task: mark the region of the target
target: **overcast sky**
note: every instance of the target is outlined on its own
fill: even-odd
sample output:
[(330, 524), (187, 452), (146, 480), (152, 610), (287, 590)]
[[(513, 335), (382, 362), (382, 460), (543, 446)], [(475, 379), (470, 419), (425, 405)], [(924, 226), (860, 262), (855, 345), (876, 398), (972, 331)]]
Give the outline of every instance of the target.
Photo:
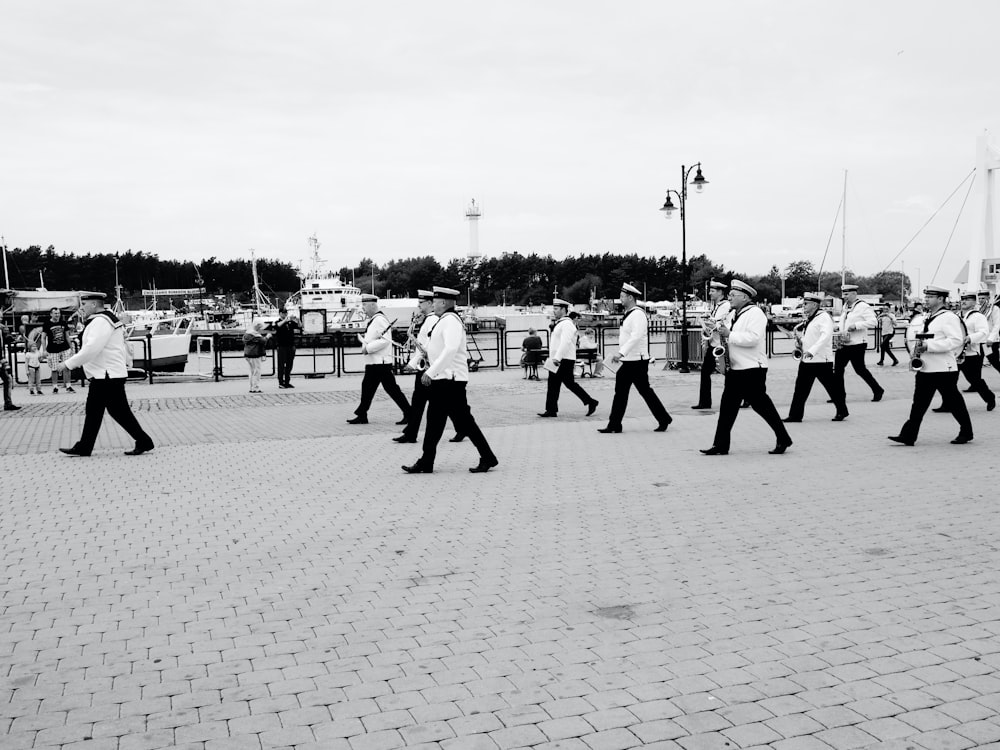
[[(569, 255), (607, 252), (681, 256), (681, 225), (658, 212), (668, 188), (680, 187), (680, 165), (701, 161), (710, 186), (688, 200), (688, 254), (704, 253), (731, 270), (759, 273), (801, 258), (821, 263), (848, 171), (847, 267), (866, 275), (882, 270), (974, 167), (976, 139), (985, 129), (1000, 137), (1000, 4), (994, 0), (769, 2), (748, 0), (648, 1), (363, 2), (222, 0), (0, 2), (0, 166), (0, 229), (9, 247), (46, 246), (73, 252), (145, 251), (179, 259), (267, 256), (295, 263), (308, 257), (307, 237), (316, 232), (329, 267), (431, 254), (443, 263), (468, 253), (467, 203), (481, 202), (480, 247), (489, 256), (511, 251)], [(914, 282), (929, 283), (957, 218), (965, 187), (901, 257)], [(936, 280), (949, 283), (968, 256), (974, 212), (969, 202)], [(840, 268), (841, 230), (837, 226), (826, 268)]]

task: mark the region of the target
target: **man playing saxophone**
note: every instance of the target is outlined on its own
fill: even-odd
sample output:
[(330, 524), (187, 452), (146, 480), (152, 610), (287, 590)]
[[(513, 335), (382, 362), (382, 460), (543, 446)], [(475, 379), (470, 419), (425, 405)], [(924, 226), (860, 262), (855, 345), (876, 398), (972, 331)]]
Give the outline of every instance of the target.
[(802, 332), (796, 331), (797, 347), (801, 353), (792, 400), (785, 423), (802, 421), (805, 405), (815, 381), (819, 381), (828, 393), (836, 408), (836, 413), (832, 421), (842, 421), (848, 416), (845, 395), (840, 382), (834, 375), (832, 342), (834, 325), (831, 316), (821, 309), (823, 294), (808, 292), (803, 295), (806, 318)]
[(718, 281), (711, 281), (709, 287), (709, 294), (712, 305), (711, 312), (702, 323), (702, 333), (704, 354), (700, 377), (700, 389), (698, 403), (690, 408), (698, 410), (712, 409), (711, 380), (711, 375), (718, 370), (714, 350), (722, 345), (718, 330), (729, 315), (731, 308), (730, 304), (726, 298), (728, 288), (726, 284)]
[(913, 397), (909, 418), (904, 424), (898, 435), (887, 437), (891, 441), (910, 446), (915, 445), (923, 417), (931, 403), (935, 392), (939, 392), (947, 409), (959, 424), (959, 435), (950, 442), (954, 444), (965, 444), (973, 440), (973, 431), (968, 409), (958, 388), (958, 368), (956, 357), (963, 349), (966, 335), (961, 321), (957, 315), (947, 309), (948, 288), (930, 285), (924, 290), (926, 311), (922, 325), (915, 330), (915, 340), (911, 350), (913, 358), (922, 364), (916, 368), (911, 360), (911, 368), (916, 370)]
[(726, 323), (719, 329), (719, 333), (728, 350), (731, 366), (726, 375), (715, 436), (712, 447), (700, 451), (706, 455), (725, 455), (729, 452), (731, 432), (744, 399), (764, 419), (775, 434), (776, 444), (770, 454), (781, 454), (792, 445), (792, 441), (766, 389), (768, 361), (766, 352), (767, 318), (764, 312), (751, 301), (756, 297), (756, 289), (735, 278), (731, 283), (729, 297), (732, 310)]
[(964, 351), (964, 361), (959, 363), (959, 370), (967, 381), (972, 392), (978, 393), (985, 403), (989, 412), (996, 408), (996, 397), (982, 377), (984, 346), (989, 335), (989, 321), (977, 306), (977, 293), (967, 292), (961, 295), (961, 315), (967, 331), (967, 341)]
[(858, 285), (844, 284), (842, 288), (843, 307), (840, 318), (839, 334), (841, 344), (834, 357), (834, 374), (840, 380), (842, 390), (847, 365), (851, 364), (856, 374), (871, 388), (873, 395), (872, 401), (879, 402), (884, 394), (884, 390), (867, 368), (865, 362), (866, 342), (867, 330), (877, 327), (877, 319), (873, 309), (868, 303), (858, 299)]
[[(409, 414), (402, 435), (392, 438), (395, 443), (417, 443), (417, 436), (429, 395), (429, 388), (422, 383), (422, 376), (428, 366), (428, 348), (430, 333), (440, 318), (433, 311), (433, 292), (425, 290), (418, 290), (418, 310), (411, 325), (409, 337), (414, 349), (414, 354), (410, 361), (410, 365), (416, 372)], [(449, 442), (461, 442), (462, 438), (461, 434), (457, 434)], [(416, 329), (415, 337), (412, 329)]]

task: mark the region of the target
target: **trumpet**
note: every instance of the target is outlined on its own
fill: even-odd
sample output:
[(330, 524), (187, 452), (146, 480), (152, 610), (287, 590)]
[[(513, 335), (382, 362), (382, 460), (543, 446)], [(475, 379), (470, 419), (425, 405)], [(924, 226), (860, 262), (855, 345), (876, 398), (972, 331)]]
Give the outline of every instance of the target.
[(917, 333), (915, 336), (915, 342), (909, 366), (911, 371), (915, 372), (919, 372), (924, 368), (924, 363), (920, 355), (926, 350), (926, 345), (924, 342), (934, 337), (933, 333)]

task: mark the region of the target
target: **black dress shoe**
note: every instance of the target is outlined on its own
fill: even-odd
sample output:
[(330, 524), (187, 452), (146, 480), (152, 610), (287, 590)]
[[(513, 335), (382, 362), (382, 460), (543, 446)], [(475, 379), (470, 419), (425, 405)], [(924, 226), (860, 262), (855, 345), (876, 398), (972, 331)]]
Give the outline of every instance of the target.
[(658, 424), (657, 428), (654, 429), (654, 432), (665, 432), (673, 421), (671, 417), (668, 416), (666, 420)]
[(696, 410), (709, 410), (713, 407), (710, 405), (698, 404), (690, 407), (691, 409)]
[(888, 436), (888, 440), (898, 443), (909, 446), (914, 446), (915, 441), (907, 439), (901, 436), (897, 435), (898, 436)]
[(349, 424), (357, 425), (362, 424), (368, 424), (367, 416), (357, 416), (354, 418), (345, 421)]
[(613, 427), (609, 426), (604, 428), (600, 428), (597, 430), (599, 433), (610, 434), (615, 434), (623, 432), (621, 427)]
[(885, 392), (884, 389), (880, 389), (874, 393), (872, 398), (872, 402), (880, 402), (883, 397)]
[(976, 389), (971, 387), (964, 389), (963, 393), (972, 393), (976, 392)]
[(955, 445), (965, 444), (973, 440), (973, 435), (965, 435), (959, 434), (955, 439), (951, 440), (951, 444), (957, 444)]
[(830, 421), (840, 422), (845, 420), (849, 414), (847, 413), (840, 413), (835, 415), (835, 417)]
[(787, 423), (801, 423), (802, 419), (794, 419), (789, 417), (787, 418), (782, 419), (782, 422)]
[(728, 449), (722, 449), (714, 446), (708, 449), (700, 449), (701, 453), (708, 456), (721, 455), (728, 455)]
[(285, 386), (286, 388), (290, 388), (294, 389), (296, 387), (290, 383), (286, 383)]
[(786, 443), (778, 442), (773, 450), (768, 451), (769, 454), (774, 455), (779, 455), (784, 454), (787, 448), (793, 444), (790, 440)]
[(993, 399), (987, 403), (987, 410), (988, 412), (993, 411), (996, 407), (997, 403), (995, 398)]
[(403, 418), (395, 423), (397, 425), (406, 425), (408, 422), (408, 418), (404, 416)]
[(588, 406), (588, 410), (585, 416), (591, 416), (594, 414), (599, 403), (597, 400), (592, 400)]
[(416, 443), (417, 439), (414, 437), (410, 437), (406, 435), (401, 435), (396, 437), (392, 438), (393, 441), (399, 443)]
[(153, 450), (154, 446), (153, 442), (147, 442), (149, 443), (136, 444), (135, 448), (129, 451), (124, 452), (125, 455), (139, 455)]
[(72, 456), (77, 456), (84, 457), (92, 455), (88, 452), (84, 452), (79, 449), (75, 446), (69, 448), (60, 448), (59, 450), (65, 454)]
[(497, 466), (499, 462), (495, 457), (490, 458), (481, 458), (477, 466), (469, 468), (469, 473), (484, 473)]
[(543, 413), (538, 413), (537, 416), (544, 418), (556, 418), (558, 414), (546, 412), (541, 412)]
[(455, 443), (459, 443), (463, 441), (465, 439), (465, 435), (460, 434), (456, 434), (455, 436), (449, 439), (449, 442)]
[(14, 405), (15, 404), (7, 404), (3, 407), (5, 411), (13, 411), (20, 410), (22, 407)]
[(943, 406), (932, 409), (933, 412), (938, 413), (950, 413), (951, 409), (950, 409)]
[(743, 402), (745, 403), (742, 403), (740, 408), (744, 408), (743, 409), (752, 407), (751, 406), (751, 404), (747, 402)]
[(433, 473), (433, 468), (422, 464), (419, 461), (411, 466), (402, 465), (401, 467), (403, 471), (409, 474), (427, 473), (428, 474)]

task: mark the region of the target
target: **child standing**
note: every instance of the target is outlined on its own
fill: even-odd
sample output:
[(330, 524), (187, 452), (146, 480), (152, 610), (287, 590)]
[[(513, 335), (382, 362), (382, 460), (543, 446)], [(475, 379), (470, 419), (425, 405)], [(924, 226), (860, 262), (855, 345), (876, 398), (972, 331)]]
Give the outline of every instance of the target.
[(28, 342), (26, 356), (27, 376), (30, 395), (42, 395), (42, 391), (40, 383), (40, 370), (41, 358), (38, 351), (38, 345), (34, 342)]

